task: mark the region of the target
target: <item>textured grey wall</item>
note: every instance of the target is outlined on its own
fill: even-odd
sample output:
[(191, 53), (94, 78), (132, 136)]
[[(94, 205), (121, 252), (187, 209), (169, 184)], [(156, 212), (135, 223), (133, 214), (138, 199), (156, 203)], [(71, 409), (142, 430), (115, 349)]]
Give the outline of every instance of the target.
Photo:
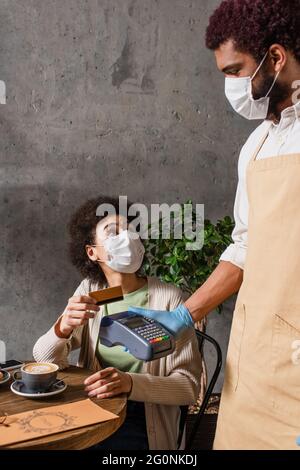
[[(1, 272), (0, 337), (7, 342), (9, 357), (30, 358), (33, 343), (50, 325), (64, 308), (66, 301), (77, 285), (79, 277), (70, 265), (67, 256), (66, 223), (72, 210), (87, 198), (100, 193), (111, 195), (127, 195), (132, 200), (145, 203), (184, 202), (190, 198), (205, 205), (207, 217), (214, 219), (232, 213), (236, 181), (238, 152), (251, 127), (235, 115), (226, 102), (223, 91), (223, 77), (216, 70), (213, 54), (205, 49), (204, 34), (209, 16), (219, 1), (215, 0), (55, 0), (1, 0), (0, 29), (0, 79), (7, 83), (7, 104), (0, 106), (1, 142), (1, 197), (0, 266)], [(226, 345), (231, 314), (230, 307), (223, 317), (213, 316), (208, 330)]]

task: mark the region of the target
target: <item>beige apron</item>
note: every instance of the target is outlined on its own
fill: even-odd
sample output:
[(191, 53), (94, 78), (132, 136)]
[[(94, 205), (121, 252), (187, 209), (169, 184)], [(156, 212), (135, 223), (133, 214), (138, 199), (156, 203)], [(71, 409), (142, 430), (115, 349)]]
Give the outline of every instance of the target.
[(257, 156), (267, 137), (267, 132), (249, 164), (247, 171), (247, 187), (249, 202), (249, 218), (248, 247), (243, 282), (238, 296), (234, 314), (226, 365), (225, 379), (215, 440), (214, 449), (300, 449), (295, 442), (300, 433), (300, 153), (273, 157), (257, 160)]

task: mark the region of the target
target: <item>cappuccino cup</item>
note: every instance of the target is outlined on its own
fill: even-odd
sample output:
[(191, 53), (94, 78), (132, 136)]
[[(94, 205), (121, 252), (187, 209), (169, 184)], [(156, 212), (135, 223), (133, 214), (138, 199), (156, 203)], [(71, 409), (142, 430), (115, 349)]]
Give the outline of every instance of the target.
[(28, 392), (36, 393), (45, 392), (55, 383), (59, 366), (53, 363), (39, 362), (28, 363), (23, 365), (20, 370), (15, 372), (14, 377), (15, 380), (20, 380), (25, 386)]

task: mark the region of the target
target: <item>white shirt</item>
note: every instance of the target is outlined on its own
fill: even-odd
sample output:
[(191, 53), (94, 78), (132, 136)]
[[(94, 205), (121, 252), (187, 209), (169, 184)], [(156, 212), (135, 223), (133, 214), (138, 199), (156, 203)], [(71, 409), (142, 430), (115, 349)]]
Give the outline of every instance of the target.
[(238, 184), (235, 202), (234, 211), (235, 227), (232, 236), (234, 243), (229, 246), (221, 256), (220, 261), (228, 261), (244, 270), (246, 254), (247, 252), (248, 228), (248, 214), (249, 206), (246, 185), (246, 174), (247, 166), (263, 137), (271, 125), (268, 137), (258, 154), (257, 159), (261, 159), (296, 153), (300, 153), (300, 101), (292, 107), (287, 108), (282, 112), (281, 119), (279, 124), (271, 124), (271, 121), (266, 120), (252, 133), (242, 149), (240, 154), (238, 166)]

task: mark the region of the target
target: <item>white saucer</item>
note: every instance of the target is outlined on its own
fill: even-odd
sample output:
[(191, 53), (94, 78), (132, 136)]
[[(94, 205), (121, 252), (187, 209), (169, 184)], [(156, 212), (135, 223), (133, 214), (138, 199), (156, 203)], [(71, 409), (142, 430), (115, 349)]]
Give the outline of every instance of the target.
[(67, 387), (66, 383), (62, 381), (61, 380), (59, 384), (54, 383), (51, 388), (51, 391), (45, 392), (37, 392), (35, 393), (26, 391), (26, 387), (23, 383), (20, 390), (16, 388), (16, 384), (21, 382), (22, 381), (18, 380), (14, 382), (13, 382), (10, 387), (12, 392), (20, 396), (30, 398), (39, 398), (50, 397), (62, 393)]
[(1, 369), (1, 371), (4, 375), (4, 376), (0, 381), (0, 385), (1, 385), (7, 382), (8, 380), (9, 382), (10, 377), (11, 377), (9, 372), (7, 371), (2, 371)]

